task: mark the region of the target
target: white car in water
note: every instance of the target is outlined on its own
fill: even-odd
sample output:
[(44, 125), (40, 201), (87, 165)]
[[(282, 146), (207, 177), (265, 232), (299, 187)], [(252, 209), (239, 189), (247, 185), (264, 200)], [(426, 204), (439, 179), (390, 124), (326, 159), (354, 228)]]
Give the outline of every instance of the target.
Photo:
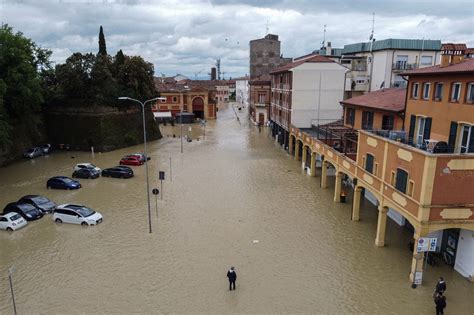
[(11, 212), (0, 216), (0, 229), (2, 230), (13, 231), (21, 228), (28, 224), (27, 223), (27, 222), (22, 216), (15, 212)]
[(74, 168), (75, 171), (78, 171), (85, 168), (92, 169), (100, 173), (101, 171), (101, 169), (93, 164), (91, 163), (78, 163), (80, 164), (76, 164), (76, 166)]
[(70, 204), (64, 204), (57, 206), (53, 213), (53, 221), (57, 223), (68, 223), (84, 225), (96, 225), (102, 222), (103, 218), (101, 214), (87, 207), (82, 205)]

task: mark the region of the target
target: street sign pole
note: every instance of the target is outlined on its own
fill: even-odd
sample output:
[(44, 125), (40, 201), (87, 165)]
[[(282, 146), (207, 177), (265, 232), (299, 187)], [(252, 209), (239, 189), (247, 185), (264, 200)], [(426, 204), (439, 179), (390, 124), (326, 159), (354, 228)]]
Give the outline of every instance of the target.
[(170, 181), (172, 181), (172, 159), (170, 156)]
[(14, 293), (12, 281), (12, 275), (14, 271), (14, 270), (13, 266), (9, 268), (8, 273), (9, 282), (12, 299), (14, 311), (14, 314), (16, 315), (17, 313), (15, 298)]
[(165, 172), (163, 171), (159, 171), (159, 179), (161, 183), (161, 194), (160, 199), (163, 200), (163, 180), (165, 180)]
[(161, 192), (162, 192), (160, 196), (160, 200), (163, 200), (163, 180), (160, 180), (160, 186)]
[(156, 216), (158, 219), (158, 206), (157, 197), (158, 199), (157, 195), (159, 194), (159, 190), (156, 188), (155, 187), (152, 191), (152, 192), (155, 196), (155, 206)]

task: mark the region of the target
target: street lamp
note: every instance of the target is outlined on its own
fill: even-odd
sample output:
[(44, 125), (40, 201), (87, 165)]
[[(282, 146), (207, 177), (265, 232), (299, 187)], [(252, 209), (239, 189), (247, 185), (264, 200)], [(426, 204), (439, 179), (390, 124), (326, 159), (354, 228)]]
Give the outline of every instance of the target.
[(145, 164), (146, 174), (146, 186), (147, 194), (148, 210), (149, 232), (150, 233), (152, 233), (151, 217), (150, 200), (150, 193), (149, 182), (148, 167), (147, 163), (148, 159), (147, 150), (146, 131), (145, 118), (145, 105), (150, 102), (158, 100), (166, 100), (166, 98), (164, 97), (158, 97), (148, 100), (144, 102), (139, 101), (139, 100), (128, 97), (120, 97), (117, 99), (122, 100), (127, 100), (136, 102), (140, 104), (142, 108), (143, 129), (144, 145)]

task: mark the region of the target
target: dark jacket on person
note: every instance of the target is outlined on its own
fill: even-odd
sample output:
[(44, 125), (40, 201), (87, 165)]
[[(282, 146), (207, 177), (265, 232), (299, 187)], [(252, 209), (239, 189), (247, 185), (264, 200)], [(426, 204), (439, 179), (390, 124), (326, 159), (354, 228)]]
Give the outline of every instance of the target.
[(237, 277), (237, 275), (235, 271), (231, 270), (230, 269), (227, 273), (227, 276), (230, 282), (235, 282)]
[(434, 301), (436, 305), (436, 309), (439, 310), (443, 310), (446, 306), (446, 297), (441, 295), (442, 296), (437, 296), (434, 300)]
[(446, 291), (446, 282), (444, 280), (440, 280), (440, 282), (439, 280), (436, 286), (436, 292), (442, 292)]

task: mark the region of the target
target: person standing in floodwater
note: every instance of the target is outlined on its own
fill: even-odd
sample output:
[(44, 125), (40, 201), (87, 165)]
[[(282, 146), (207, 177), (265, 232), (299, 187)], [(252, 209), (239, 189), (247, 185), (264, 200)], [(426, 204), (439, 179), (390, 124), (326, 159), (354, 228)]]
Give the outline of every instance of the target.
[(229, 282), (229, 290), (235, 290), (235, 283), (237, 276), (236, 271), (235, 273), (235, 269), (233, 266), (229, 269), (231, 270), (228, 270), (227, 275)]

